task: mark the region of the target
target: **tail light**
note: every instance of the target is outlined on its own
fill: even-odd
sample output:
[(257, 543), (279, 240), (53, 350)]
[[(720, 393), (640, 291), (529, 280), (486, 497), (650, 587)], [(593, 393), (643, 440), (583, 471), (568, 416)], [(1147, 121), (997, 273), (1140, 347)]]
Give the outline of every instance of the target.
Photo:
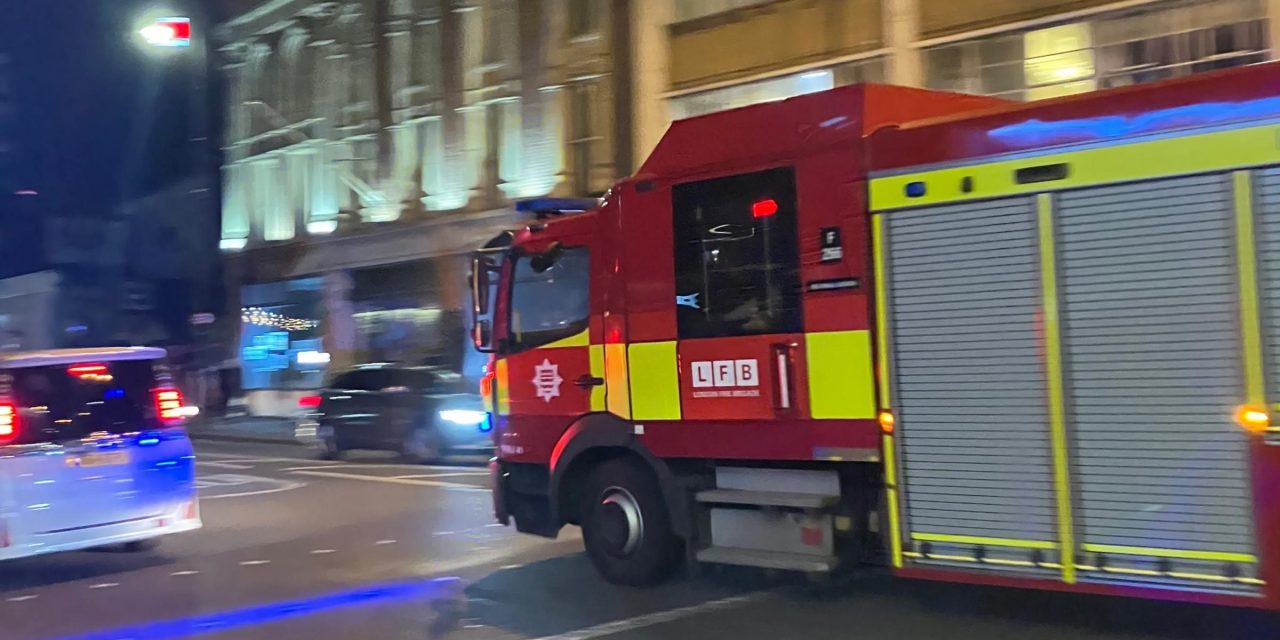
[(17, 409), (13, 403), (7, 402), (0, 402), (0, 444), (8, 442), (16, 438), (18, 434), (19, 424)]
[(170, 423), (180, 421), (184, 416), (182, 395), (176, 388), (161, 388), (153, 390), (157, 416), (163, 422)]
[(299, 398), (298, 404), (300, 408), (316, 408), (320, 406), (322, 399), (322, 397), (318, 395), (310, 395)]

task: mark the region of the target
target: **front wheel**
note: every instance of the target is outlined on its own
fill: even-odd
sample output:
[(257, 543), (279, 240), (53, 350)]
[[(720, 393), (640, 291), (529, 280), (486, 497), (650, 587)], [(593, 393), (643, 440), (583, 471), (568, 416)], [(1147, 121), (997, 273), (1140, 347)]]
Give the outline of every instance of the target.
[(671, 575), (680, 557), (681, 541), (672, 531), (668, 512), (658, 483), (651, 471), (635, 460), (622, 458), (604, 462), (589, 475), (581, 513), (581, 523), (586, 550), (597, 570), (611, 583), (635, 586), (649, 586), (661, 583)]
[(403, 460), (412, 464), (419, 464), (435, 462), (440, 459), (442, 449), (438, 435), (433, 428), (420, 427), (412, 430), (404, 436), (399, 452)]

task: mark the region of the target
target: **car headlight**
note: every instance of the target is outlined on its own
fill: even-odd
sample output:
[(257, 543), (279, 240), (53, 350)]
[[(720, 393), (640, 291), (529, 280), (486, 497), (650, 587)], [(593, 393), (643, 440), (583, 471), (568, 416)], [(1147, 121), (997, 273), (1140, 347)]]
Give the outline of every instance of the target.
[(441, 419), (458, 425), (469, 426), (479, 425), (487, 421), (487, 414), (483, 411), (460, 409), (439, 410), (438, 414)]

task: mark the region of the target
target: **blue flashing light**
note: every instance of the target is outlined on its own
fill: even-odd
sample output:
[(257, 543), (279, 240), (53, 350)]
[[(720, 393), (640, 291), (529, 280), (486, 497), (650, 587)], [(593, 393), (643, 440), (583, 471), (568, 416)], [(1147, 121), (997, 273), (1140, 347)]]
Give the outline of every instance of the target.
[(536, 198), (515, 202), (516, 211), (524, 213), (575, 213), (587, 211), (596, 208), (599, 204), (599, 200), (587, 199), (557, 198)]
[(1132, 116), (1116, 115), (1056, 121), (1031, 120), (990, 130), (987, 135), (995, 140), (1016, 145), (1040, 145), (1090, 139), (1102, 139), (1144, 134), (1173, 129), (1212, 125), (1258, 118), (1280, 116), (1280, 97), (1269, 97), (1237, 102), (1208, 102), (1156, 110)]
[(146, 447), (158, 445), (161, 441), (160, 437), (150, 436), (148, 437), (144, 437), (139, 439), (137, 443), (140, 446)]
[(105, 391), (103, 395), (104, 399), (112, 399), (121, 398), (125, 396), (126, 394), (125, 390), (121, 388), (113, 388)]
[(917, 181), (906, 184), (905, 191), (907, 197), (916, 198), (924, 196), (926, 193), (926, 184), (922, 181)]
[(353, 607), (433, 597), (452, 597), (461, 594), (461, 581), (457, 578), (442, 578), (428, 581), (410, 581), (345, 591), (243, 608), (219, 613), (200, 615), (74, 636), (65, 636), (60, 640), (120, 640), (125, 637), (134, 640), (174, 640), (206, 634), (221, 633)]
[(493, 419), (491, 414), (486, 413), (483, 421), (479, 425), (479, 431), (486, 433), (493, 431)]

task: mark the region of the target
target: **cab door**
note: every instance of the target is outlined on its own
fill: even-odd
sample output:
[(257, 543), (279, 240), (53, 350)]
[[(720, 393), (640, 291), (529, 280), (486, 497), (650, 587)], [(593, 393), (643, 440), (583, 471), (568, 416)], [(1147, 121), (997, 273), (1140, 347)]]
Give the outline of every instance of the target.
[(680, 184), (672, 189), (676, 294), (675, 299), (683, 418), (697, 420), (759, 420), (807, 416), (805, 385), (798, 379), (804, 370), (804, 339), (794, 170), (788, 166), (768, 170)]
[(542, 254), (515, 256), (510, 267), (511, 289), (506, 336), (497, 365), (500, 411), (508, 413), (498, 444), (504, 458), (546, 460), (560, 435), (571, 423), (603, 402), (603, 380), (601, 372), (593, 370), (590, 344), (591, 288), (592, 252), (585, 242), (567, 241)]

